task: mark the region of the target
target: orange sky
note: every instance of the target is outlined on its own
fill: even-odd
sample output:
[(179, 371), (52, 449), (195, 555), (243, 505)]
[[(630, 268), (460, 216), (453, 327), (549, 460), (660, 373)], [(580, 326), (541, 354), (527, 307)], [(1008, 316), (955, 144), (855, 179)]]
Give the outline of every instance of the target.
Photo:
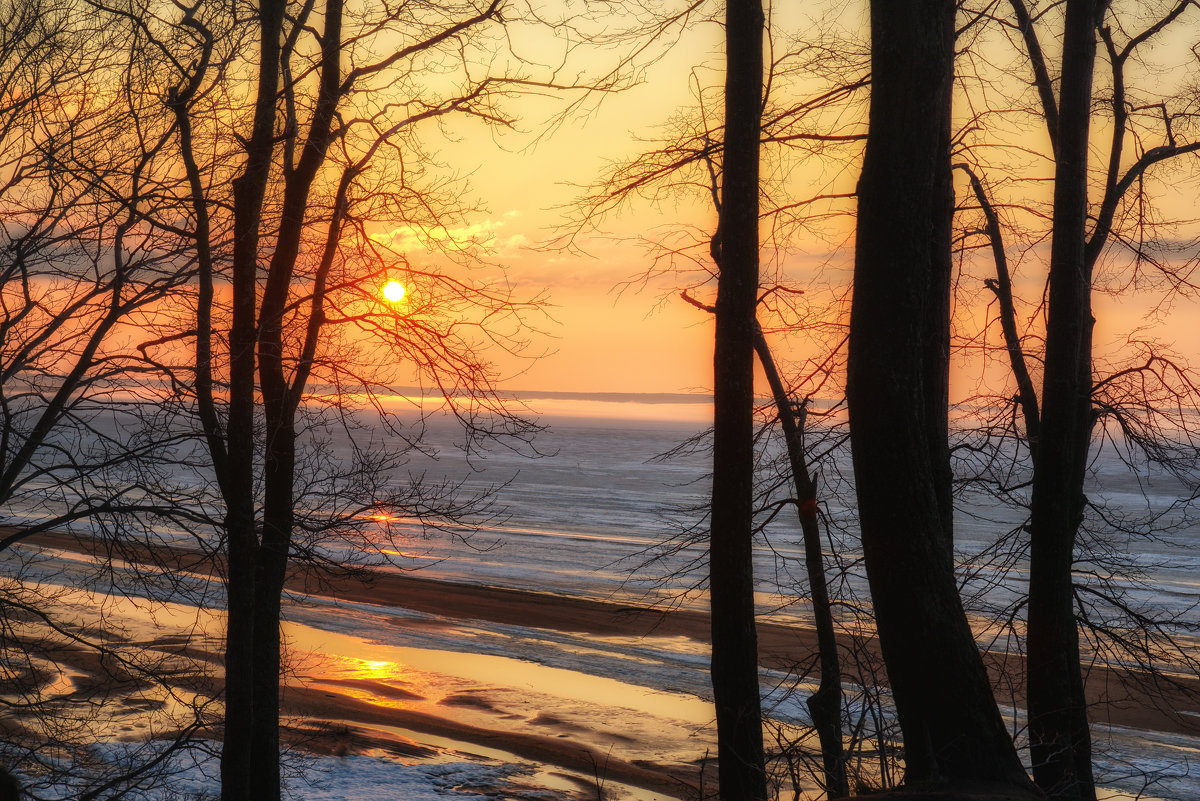
[[(619, 292), (619, 285), (644, 273), (649, 265), (643, 248), (618, 239), (689, 218), (707, 228), (716, 217), (706, 209), (639, 208), (605, 221), (605, 235), (580, 241), (587, 252), (562, 252), (546, 249), (564, 218), (560, 207), (578, 196), (578, 186), (594, 181), (608, 161), (629, 156), (638, 145), (633, 137), (650, 135), (676, 105), (687, 101), (689, 68), (697, 58), (711, 58), (716, 46), (715, 31), (700, 31), (652, 69), (648, 81), (628, 91), (605, 98), (594, 113), (571, 119), (550, 137), (534, 137), (544, 119), (562, 107), (559, 99), (528, 102), (520, 131), (499, 136), (473, 121), (460, 122), (451, 132), (460, 141), (436, 145), (440, 155), (469, 178), (470, 186), (487, 209), (454, 235), (473, 237), (485, 246), (489, 257), (505, 267), (518, 296), (546, 295), (546, 314), (529, 352), (548, 354), (535, 360), (498, 359), (509, 389), (597, 392), (704, 392), (711, 384), (711, 326), (703, 313), (677, 299), (663, 302), (671, 283)], [(408, 250), (408, 259), (421, 259), (421, 253)]]
[[(711, 386), (711, 326), (704, 314), (673, 296), (674, 280), (665, 277), (649, 286), (618, 291), (618, 286), (645, 273), (651, 261), (644, 250), (622, 238), (638, 235), (654, 238), (666, 227), (683, 221), (709, 231), (715, 218), (702, 199), (692, 205), (644, 205), (607, 220), (603, 228), (613, 237), (581, 240), (586, 253), (547, 252), (536, 247), (550, 240), (562, 216), (557, 208), (577, 196), (577, 186), (593, 182), (606, 163), (629, 155), (675, 108), (689, 102), (689, 73), (694, 62), (711, 61), (718, 52), (717, 32), (711, 28), (692, 35), (650, 72), (644, 85), (608, 99), (591, 116), (573, 119), (549, 137), (530, 145), (543, 117), (554, 110), (550, 100), (531, 103), (521, 123), (525, 131), (498, 138), (469, 122), (452, 131), (460, 141), (437, 147), (442, 155), (467, 175), (486, 212), (472, 219), (469, 232), (507, 267), (510, 282), (530, 296), (546, 291), (548, 316), (532, 350), (549, 354), (535, 361), (502, 360), (500, 366), (510, 389), (597, 392), (703, 392)], [(1097, 299), (1097, 346), (1107, 348), (1145, 320), (1150, 301), (1135, 295)], [(1196, 309), (1190, 304), (1178, 307), (1159, 329), (1160, 335), (1190, 354), (1200, 350), (1200, 333), (1190, 321)], [(804, 281), (798, 272), (819, 261), (839, 271), (847, 269), (854, 258), (849, 248), (830, 250), (830, 243), (811, 243), (812, 258), (792, 257), (789, 278)], [(965, 386), (978, 379), (983, 367), (977, 363), (964, 363), (957, 383)], [(1031, 303), (1038, 301), (1040, 277), (1034, 274), (1019, 289)], [(851, 3), (843, 18), (861, 18), (861, 9)], [(1190, 210), (1190, 192), (1173, 203)], [(1036, 264), (1023, 268), (1034, 273)]]

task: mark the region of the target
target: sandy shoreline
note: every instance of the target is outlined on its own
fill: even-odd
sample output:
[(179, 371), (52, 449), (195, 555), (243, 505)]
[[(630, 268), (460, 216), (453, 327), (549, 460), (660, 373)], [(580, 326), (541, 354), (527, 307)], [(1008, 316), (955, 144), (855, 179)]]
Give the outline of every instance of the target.
[[(425, 702), (426, 708), (452, 704), (453, 699), (428, 699), (384, 681), (334, 679), (326, 677), (289, 676), (282, 692), (281, 741), (308, 753), (338, 756), (375, 753), (416, 760), (438, 759), (447, 755), (447, 745), (428, 746), (397, 731), (428, 735), (456, 744), (448, 750), (449, 755), (471, 756), (470, 745), (572, 772), (559, 774), (581, 788), (581, 799), (591, 793), (588, 776), (649, 790), (665, 798), (686, 799), (695, 798), (700, 766), (624, 759), (599, 746), (593, 737), (591, 745), (569, 737), (571, 725), (544, 714), (540, 733), (485, 727), (388, 701)], [(50, 654), (72, 670), (75, 688), (105, 688), (108, 693), (119, 683), (118, 704), (124, 717), (117, 725), (117, 739), (138, 739), (146, 729), (136, 724), (137, 700), (158, 710), (162, 703), (154, 698), (151, 685), (120, 674), (93, 651), (80, 647), (60, 646)], [(187, 653), (190, 658), (218, 665), (218, 656), (176, 636), (170, 635), (140, 643), (143, 648), (170, 654)], [(210, 697), (218, 691), (216, 676), (191, 672), (174, 677), (171, 686)], [(339, 691), (339, 684), (364, 691), (375, 703)], [(36, 737), (13, 721), (6, 721), (19, 736)], [(481, 698), (476, 702), (493, 714), (501, 713)], [(170, 729), (156, 733), (157, 738), (174, 737), (177, 731)], [(215, 730), (201, 731), (200, 736), (219, 736), (219, 723)]]
[[(289, 590), (358, 603), (397, 607), (445, 617), (604, 636), (642, 636), (685, 637), (700, 643), (709, 642), (708, 614), (693, 610), (664, 610), (521, 590), (480, 586), (380, 571), (342, 577), (295, 569), (288, 578)], [(392, 725), (435, 734), (448, 733), (447, 726), (456, 730), (455, 738), (487, 746), (498, 735), (508, 740), (504, 750), (570, 767), (589, 770), (597, 755), (584, 747), (561, 739), (507, 732), (501, 734), (430, 715), (375, 705), (301, 687), (290, 687), (286, 698), (291, 713), (303, 716)], [(1200, 680), (1193, 676), (1176, 677), (1175, 686), (1155, 688), (1146, 681), (1130, 681), (1130, 674), (1097, 667), (1089, 673), (1087, 688), (1096, 720), (1120, 726), (1194, 735), (1200, 732)], [(97, 541), (60, 533), (45, 533), (26, 540), (30, 544), (80, 553), (99, 558), (113, 557), (207, 575), (219, 572), (211, 559), (198, 552), (180, 548), (155, 548), (153, 554), (141, 546), (115, 554), (104, 553)], [(759, 624), (760, 662), (767, 666), (812, 664), (817, 642), (811, 629), (768, 623)], [(609, 765), (628, 783), (663, 791), (692, 782), (675, 768), (673, 777), (663, 776), (663, 765), (651, 770), (638, 765)], [(1020, 657), (991, 652), (987, 656), (998, 685), (1018, 688), (1009, 697), (1021, 704)], [(1001, 667), (1009, 673), (1002, 683)], [(866, 646), (877, 655), (874, 643)]]
[[(584, 744), (552, 733), (544, 734), (486, 728), (416, 710), (387, 707), (325, 691), (325, 687), (301, 687), (290, 685), (284, 691), (284, 713), (304, 719), (342, 720), (366, 726), (396, 727), (447, 738), (509, 753), (528, 760), (562, 767), (586, 776), (596, 774), (608, 781), (614, 781), (666, 794), (673, 798), (690, 798), (696, 795), (699, 767), (687, 765), (638, 764)], [(365, 743), (360, 742), (361, 735), (353, 733), (346, 738), (351, 747), (362, 744), (372, 745), (370, 733)]]

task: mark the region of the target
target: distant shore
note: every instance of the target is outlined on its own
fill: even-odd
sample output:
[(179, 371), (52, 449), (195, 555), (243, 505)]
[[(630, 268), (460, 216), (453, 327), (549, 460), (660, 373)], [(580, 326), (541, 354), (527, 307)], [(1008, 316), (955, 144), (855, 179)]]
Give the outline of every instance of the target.
[[(646, 636), (685, 637), (704, 644), (709, 641), (709, 617), (704, 611), (676, 609), (661, 609), (515, 589), (475, 585), (375, 570), (339, 576), (325, 572), (296, 568), (287, 579), (288, 590), (351, 602), (401, 608), (452, 618), (605, 636)], [(1200, 736), (1200, 677), (1174, 674), (1167, 683), (1142, 674), (1097, 666), (1088, 673), (1087, 689), (1094, 720), (1120, 726)], [(96, 540), (63, 533), (43, 533), (24, 540), (29, 544), (71, 551), (99, 558), (115, 557), (203, 575), (219, 575), (221, 566), (200, 552), (178, 547), (125, 546), (119, 554), (107, 553)], [(810, 628), (759, 622), (760, 663), (767, 667), (814, 666), (816, 635)], [(1023, 703), (1023, 661), (1020, 656), (993, 651), (984, 653), (1002, 702)], [(877, 659), (877, 644), (869, 640), (864, 647)], [(296, 702), (312, 703), (311, 696), (293, 695)]]

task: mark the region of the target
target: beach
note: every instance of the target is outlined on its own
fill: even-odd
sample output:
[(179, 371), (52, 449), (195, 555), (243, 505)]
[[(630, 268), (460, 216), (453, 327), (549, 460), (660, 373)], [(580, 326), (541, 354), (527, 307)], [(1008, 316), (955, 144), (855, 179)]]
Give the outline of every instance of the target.
[[(716, 747), (707, 704), (693, 692), (670, 693), (500, 655), (443, 650), (435, 646), (449, 637), (470, 640), (473, 627), (517, 627), (602, 641), (688, 643), (700, 659), (708, 646), (708, 620), (704, 611), (610, 602), (502, 587), (477, 585), (381, 570), (365, 570), (345, 575), (297, 566), (286, 580), (297, 613), (285, 628), (291, 657), (284, 693), (285, 740), (312, 752), (338, 755), (384, 753), (422, 759), (430, 755), (429, 737), (443, 744), (432, 749), (505, 755), (543, 765), (562, 779), (561, 792), (587, 792), (588, 777), (597, 777), (646, 798), (691, 798), (712, 778), (710, 759)], [(1154, 685), (1098, 665), (1089, 672), (1087, 688), (1098, 724), (1178, 735), (1195, 735), (1200, 717), (1200, 679), (1176, 675), (1171, 685)], [(808, 627), (765, 622), (759, 626), (760, 662), (767, 670), (813, 664), (816, 634)], [(410, 628), (408, 643), (434, 642), (430, 648), (390, 645), (369, 633), (327, 631), (311, 623), (331, 604), (376, 610), (394, 625)], [(205, 554), (180, 546), (123, 546), (118, 559), (205, 578), (220, 575), (220, 564)], [(189, 689), (213, 693), (219, 672), (219, 636), (202, 639), (161, 636), (146, 644), (169, 653), (185, 650), (212, 665), (207, 684)], [(93, 538), (46, 532), (26, 541), (27, 548), (81, 555), (90, 560), (112, 560), (116, 554)], [(985, 653), (995, 679), (1018, 707), (1021, 700), (1020, 657), (998, 652)]]

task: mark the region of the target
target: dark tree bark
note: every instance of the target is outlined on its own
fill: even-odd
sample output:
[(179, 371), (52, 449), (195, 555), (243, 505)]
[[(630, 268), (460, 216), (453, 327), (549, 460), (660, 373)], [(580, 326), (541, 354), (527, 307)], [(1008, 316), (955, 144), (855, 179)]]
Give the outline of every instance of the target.
[(0, 766), (0, 801), (20, 801), (22, 794), (22, 788), (20, 782), (6, 769)]
[[(229, 339), (230, 387), (227, 428), (226, 530), (227, 541), (227, 624), (225, 666), (225, 722), (221, 761), (222, 801), (249, 801), (265, 797), (256, 795), (254, 777), (270, 765), (254, 765), (254, 736), (264, 711), (255, 695), (253, 668), (260, 634), (278, 639), (278, 632), (258, 632), (255, 628), (257, 534), (254, 473), (255, 359), (258, 260), (262, 208), (273, 157), (284, 3), (279, 0), (263, 0), (259, 6), (259, 59), (254, 118), (246, 144), (245, 170), (234, 181), (232, 317)], [(278, 764), (277, 749), (270, 763)]]
[(1029, 784), (992, 695), (989, 681), (958, 596), (951, 549), (952, 527), (947, 449), (947, 381), (950, 233), (953, 202), (949, 134), (953, 73), (955, 4), (950, 0), (875, 0), (871, 3), (872, 89), (868, 139), (858, 191), (857, 249), (848, 356), (848, 395), (853, 456), (865, 557), (881, 646), (903, 734), (908, 784), (966, 781), (1025, 787)]
[(295, 414), (303, 387), (293, 394), (285, 371), (283, 329), (289, 289), (300, 247), (312, 184), (327, 155), (341, 82), (342, 0), (329, 0), (324, 8), (319, 90), (315, 110), (296, 167), (285, 172), (282, 218), (268, 271), (260, 309), (258, 356), (265, 430), (263, 527), (256, 557), (253, 680), (255, 706), (252, 758), (261, 768), (253, 774), (252, 787), (255, 798), (278, 799), (281, 791), (278, 726), (281, 664), (281, 599), (293, 535), (296, 458)]
[(998, 216), (981, 180), (970, 167), (959, 163), (956, 168), (963, 170), (968, 176), (973, 191), (985, 217), (986, 224), (985, 229), (992, 251), (997, 274), (995, 279), (987, 279), (984, 283), (996, 296), (999, 307), (999, 318), (1012, 372), (1017, 385), (1017, 400), (1025, 422), (1026, 432), (1026, 443), (1032, 456), (1036, 457), (1040, 427), (1039, 399), (1028, 366), (1017, 325), (1015, 304), (1003, 236)]
[(1079, 657), (1079, 640), (1075, 616), (1072, 572), (1075, 542), (1085, 503), (1083, 489), (1092, 424), (1091, 304), (1091, 260), (1087, 254), (1088, 195), (1087, 191), (1088, 145), (1097, 29), (1108, 0), (1069, 0), (1066, 9), (1055, 153), (1056, 165), (1040, 444), (1036, 457), (1031, 507), (1029, 605), (1027, 638), (1028, 698), (1031, 755), (1035, 780), (1042, 789), (1057, 798), (1085, 801), (1095, 798), (1090, 737)]
[(819, 686), (806, 702), (820, 743), (826, 794), (831, 799), (849, 794), (843, 746), (842, 717), (843, 698), (839, 652), (824, 566), (816, 496), (816, 485), (809, 472), (803, 448), (803, 409), (797, 412), (780, 377), (764, 333), (759, 328), (756, 332), (755, 348), (772, 393), (784, 434), (804, 542), (806, 570), (812, 599), (814, 622), (818, 640)]
[(720, 251), (714, 359), (714, 454), (710, 546), (710, 594), (712, 629), (711, 675), (716, 707), (720, 796), (725, 801), (766, 799), (754, 603), (752, 551), (753, 505), (753, 371), (758, 281), (758, 186), (763, 64), (762, 46), (764, 17), (760, 0), (728, 0), (726, 24), (727, 71), (725, 93), (725, 137), (718, 233)]

